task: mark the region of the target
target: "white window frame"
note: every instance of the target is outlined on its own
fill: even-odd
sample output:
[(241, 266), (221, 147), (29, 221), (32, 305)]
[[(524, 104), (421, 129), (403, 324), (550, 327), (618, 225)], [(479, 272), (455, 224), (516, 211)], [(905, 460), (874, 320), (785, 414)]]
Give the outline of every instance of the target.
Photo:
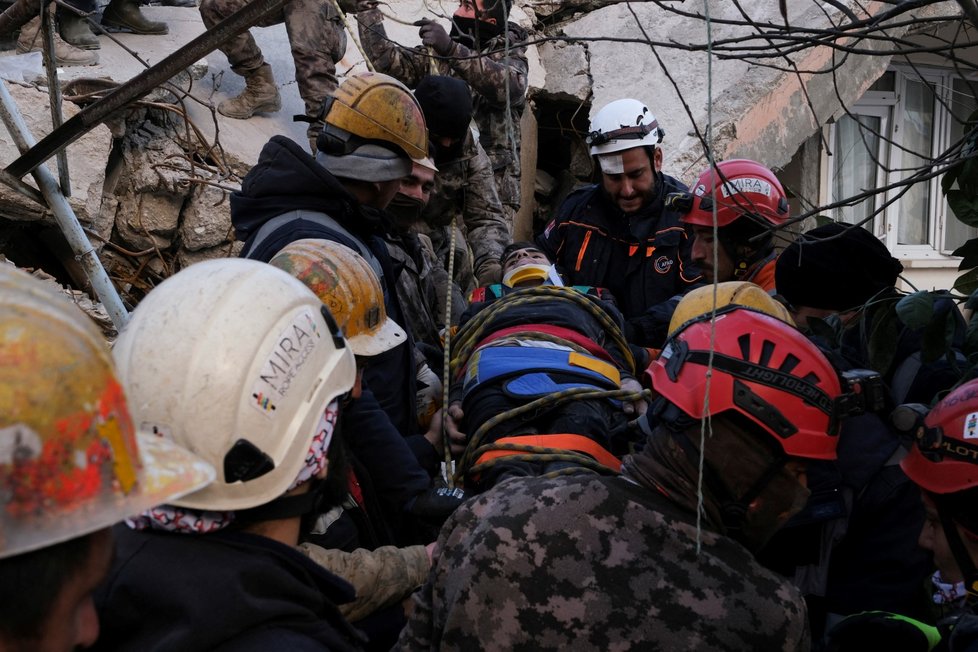
[[(882, 133), (890, 138), (892, 144), (881, 139), (879, 155), (885, 155), (889, 174), (880, 169), (879, 185), (890, 185), (898, 179), (897, 169), (901, 167), (902, 135), (897, 117), (903, 115), (907, 81), (921, 79), (930, 84), (934, 91), (933, 124), (930, 156), (935, 156), (950, 146), (951, 113), (945, 108), (952, 100), (953, 80), (963, 77), (955, 70), (931, 66), (892, 65), (888, 70), (895, 73), (894, 92), (867, 91), (849, 110), (854, 114), (882, 117)], [(946, 219), (952, 219), (942, 192), (939, 176), (929, 180), (927, 244), (898, 244), (898, 221), (900, 214), (900, 199), (888, 206), (883, 213), (875, 217), (874, 232), (898, 258), (910, 261), (918, 260), (929, 266), (950, 267), (956, 265), (959, 259), (949, 255), (954, 248), (945, 248), (944, 241)], [(823, 154), (820, 179), (821, 203), (834, 203), (831, 174), (832, 166), (831, 156)], [(898, 189), (876, 196), (876, 204), (880, 206), (898, 193)], [(829, 144), (835, 146), (836, 127), (834, 123), (826, 130)], [(978, 75), (966, 75), (965, 78), (978, 84)]]

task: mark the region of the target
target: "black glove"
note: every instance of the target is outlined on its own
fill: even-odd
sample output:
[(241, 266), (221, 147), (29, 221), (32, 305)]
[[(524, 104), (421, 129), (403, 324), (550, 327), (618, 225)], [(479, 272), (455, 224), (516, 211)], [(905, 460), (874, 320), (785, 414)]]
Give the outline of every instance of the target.
[(427, 21), (421, 27), (419, 32), (423, 45), (430, 47), (439, 55), (446, 56), (451, 52), (453, 45), (453, 41), (442, 25), (432, 21)]
[(439, 487), (427, 490), (417, 495), (408, 508), (408, 512), (426, 523), (440, 527), (452, 512), (468, 498), (464, 491), (458, 488)]

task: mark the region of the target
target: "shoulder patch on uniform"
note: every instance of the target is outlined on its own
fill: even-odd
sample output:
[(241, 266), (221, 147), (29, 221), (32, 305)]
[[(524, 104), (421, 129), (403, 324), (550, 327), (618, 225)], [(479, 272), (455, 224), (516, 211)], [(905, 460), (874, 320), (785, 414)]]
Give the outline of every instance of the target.
[(656, 271), (661, 274), (665, 274), (669, 272), (674, 262), (674, 260), (667, 256), (659, 256), (654, 262), (654, 267)]

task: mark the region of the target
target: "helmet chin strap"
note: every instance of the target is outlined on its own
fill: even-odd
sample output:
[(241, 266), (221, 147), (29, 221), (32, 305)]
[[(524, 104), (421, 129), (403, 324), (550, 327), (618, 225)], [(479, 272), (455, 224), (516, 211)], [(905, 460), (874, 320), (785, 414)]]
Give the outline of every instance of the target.
[(966, 599), (970, 606), (978, 603), (978, 570), (962, 540), (957, 528), (949, 511), (943, 501), (937, 500), (935, 503), (945, 537), (954, 558), (962, 574), (966, 590)]
[(325, 486), (325, 481), (317, 479), (311, 479), (309, 491), (289, 496), (282, 496), (268, 503), (256, 507), (235, 512), (235, 523), (247, 524), (265, 521), (286, 519), (296, 517), (301, 517), (319, 510), (321, 506), (323, 490)]
[(752, 271), (752, 267), (759, 261), (763, 260), (772, 251), (772, 246), (763, 246), (756, 249), (752, 249), (746, 246), (740, 245), (727, 244), (721, 239), (721, 244), (727, 252), (734, 264), (734, 280), (742, 280)]

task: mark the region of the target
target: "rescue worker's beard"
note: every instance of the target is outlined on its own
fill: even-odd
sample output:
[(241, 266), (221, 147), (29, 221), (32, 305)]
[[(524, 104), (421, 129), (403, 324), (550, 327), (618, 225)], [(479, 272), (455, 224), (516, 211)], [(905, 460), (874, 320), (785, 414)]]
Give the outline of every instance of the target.
[(411, 227), (421, 221), (422, 212), (425, 206), (424, 202), (417, 198), (408, 196), (398, 192), (391, 201), (387, 208), (387, 212), (391, 215), (397, 228), (403, 231), (407, 231)]
[(453, 16), (450, 37), (457, 42), (472, 50), (480, 50), (484, 44), (503, 33), (505, 26), (505, 22), (497, 20), (497, 24), (492, 24), (476, 19), (467, 17)]
[(773, 250), (773, 235), (768, 232), (765, 236), (766, 228), (747, 217), (743, 217), (727, 226), (719, 228), (719, 241), (721, 245), (733, 264), (734, 280), (741, 280), (751, 270), (755, 264), (770, 254)]

